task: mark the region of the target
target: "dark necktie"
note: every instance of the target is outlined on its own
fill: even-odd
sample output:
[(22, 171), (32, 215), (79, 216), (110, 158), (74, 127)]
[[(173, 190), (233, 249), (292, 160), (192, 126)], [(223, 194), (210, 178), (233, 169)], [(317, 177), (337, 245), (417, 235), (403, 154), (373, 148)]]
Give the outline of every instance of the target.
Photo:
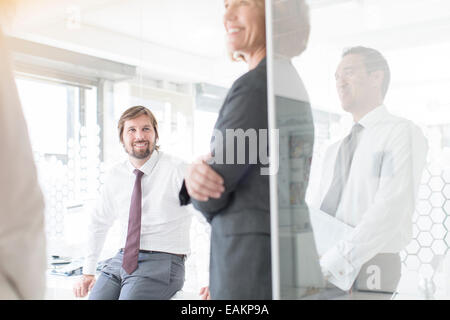
[(138, 265), (138, 257), (140, 246), (141, 220), (141, 202), (142, 198), (141, 183), (141, 179), (144, 173), (139, 170), (135, 169), (134, 173), (136, 176), (133, 192), (131, 198), (128, 226), (128, 230), (122, 265), (123, 269), (129, 274), (130, 274), (136, 270)]
[(358, 141), (358, 134), (363, 128), (360, 124), (356, 123), (353, 127), (350, 134), (344, 139), (340, 147), (336, 160), (332, 182), (328, 191), (321, 205), (320, 209), (334, 217), (338, 208), (345, 185), (347, 181), (353, 157)]

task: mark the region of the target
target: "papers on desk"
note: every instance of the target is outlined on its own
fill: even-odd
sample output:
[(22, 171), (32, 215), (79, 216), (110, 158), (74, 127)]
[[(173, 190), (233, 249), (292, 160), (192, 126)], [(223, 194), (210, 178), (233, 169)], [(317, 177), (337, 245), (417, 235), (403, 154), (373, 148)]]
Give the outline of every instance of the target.
[(82, 273), (82, 269), (83, 267), (81, 262), (72, 262), (72, 263), (62, 266), (56, 267), (49, 272), (54, 275), (66, 276), (70, 276), (81, 275)]
[[(83, 266), (84, 262), (83, 259), (75, 259), (70, 262), (70, 263), (65, 264), (67, 263), (61, 264), (63, 263), (56, 264), (52, 263), (52, 269), (48, 272), (53, 275), (67, 276), (65, 277), (81, 275), (83, 270)], [(108, 260), (102, 260), (97, 263), (97, 267), (96, 271), (101, 271), (106, 264)]]
[(322, 211), (314, 208), (310, 208), (310, 218), (313, 229), (314, 235), (319, 256), (321, 256), (327, 251), (335, 245), (339, 241), (345, 238), (354, 228)]
[(55, 266), (58, 265), (70, 264), (72, 261), (73, 260), (69, 257), (63, 257), (55, 255), (52, 255), (51, 260), (51, 265)]

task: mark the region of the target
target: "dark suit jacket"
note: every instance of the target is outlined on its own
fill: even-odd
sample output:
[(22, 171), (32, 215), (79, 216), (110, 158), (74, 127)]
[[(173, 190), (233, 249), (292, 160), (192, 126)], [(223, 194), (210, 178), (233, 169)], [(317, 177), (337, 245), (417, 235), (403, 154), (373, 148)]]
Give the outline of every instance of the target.
[[(203, 213), (211, 225), (210, 291), (212, 299), (271, 299), (270, 228), (269, 176), (261, 174), (261, 168), (267, 167), (260, 157), (259, 146), (261, 130), (268, 127), (266, 58), (264, 58), (255, 69), (248, 72), (235, 81), (227, 95), (214, 128), (223, 135), (223, 145), (213, 138), (211, 142), (211, 150), (215, 158), (223, 159), (224, 164), (212, 163), (211, 167), (224, 178), (225, 190), (220, 199), (211, 199), (203, 203), (192, 199), (193, 206)], [(257, 149), (252, 149), (247, 138), (245, 146), (246, 155), (244, 164), (238, 164), (237, 139), (227, 139), (227, 129), (241, 129), (245, 132), (249, 129), (256, 129)], [(187, 204), (190, 200), (184, 185), (179, 195), (181, 204)], [(234, 150), (233, 164), (226, 164), (227, 153)], [(255, 152), (258, 154), (256, 164), (250, 161)], [(267, 146), (262, 146), (263, 150), (267, 155)]]

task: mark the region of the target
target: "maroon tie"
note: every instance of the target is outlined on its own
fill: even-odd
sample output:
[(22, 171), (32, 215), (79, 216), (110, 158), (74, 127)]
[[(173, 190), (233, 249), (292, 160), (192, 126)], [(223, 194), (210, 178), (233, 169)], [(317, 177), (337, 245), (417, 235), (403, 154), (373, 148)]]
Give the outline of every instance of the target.
[(130, 274), (136, 270), (138, 266), (138, 257), (140, 246), (141, 220), (141, 201), (142, 197), (141, 184), (141, 179), (144, 173), (135, 168), (134, 173), (136, 176), (133, 192), (131, 198), (128, 226), (128, 230), (122, 265), (123, 269), (129, 274)]

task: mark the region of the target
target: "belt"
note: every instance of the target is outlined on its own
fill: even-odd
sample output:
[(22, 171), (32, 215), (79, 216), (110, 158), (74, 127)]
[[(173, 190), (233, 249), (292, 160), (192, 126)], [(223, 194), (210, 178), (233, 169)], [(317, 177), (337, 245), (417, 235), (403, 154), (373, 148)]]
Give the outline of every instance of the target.
[[(157, 251), (143, 250), (139, 250), (140, 253), (161, 253), (174, 255), (184, 259), (187, 256), (183, 254), (177, 254), (165, 252)], [(122, 253), (124, 252), (124, 248), (121, 248), (120, 251)]]

